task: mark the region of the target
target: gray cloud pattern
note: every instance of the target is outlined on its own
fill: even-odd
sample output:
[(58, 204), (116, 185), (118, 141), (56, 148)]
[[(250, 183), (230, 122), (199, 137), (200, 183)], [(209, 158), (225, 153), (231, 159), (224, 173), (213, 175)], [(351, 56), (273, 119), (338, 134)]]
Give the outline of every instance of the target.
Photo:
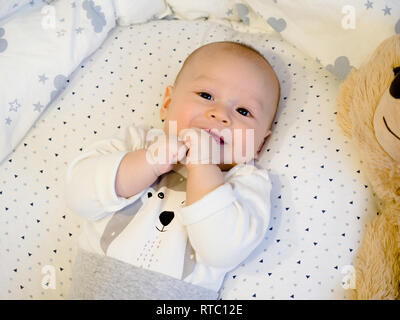
[(6, 39), (1, 39), (4, 36), (5, 32), (4, 28), (0, 28), (0, 49), (0, 53), (3, 52), (7, 49), (8, 43)]
[(346, 78), (352, 67), (350, 64), (348, 57), (344, 56), (339, 56), (335, 61), (334, 65), (330, 64), (326, 66), (326, 69), (332, 73), (339, 79), (343, 80)]
[(98, 5), (96, 6), (93, 0), (84, 0), (82, 4), (82, 8), (87, 12), (86, 14), (87, 18), (91, 20), (91, 23), (94, 28), (95, 33), (100, 33), (105, 25), (106, 25), (106, 21), (104, 13), (101, 10), (101, 6)]

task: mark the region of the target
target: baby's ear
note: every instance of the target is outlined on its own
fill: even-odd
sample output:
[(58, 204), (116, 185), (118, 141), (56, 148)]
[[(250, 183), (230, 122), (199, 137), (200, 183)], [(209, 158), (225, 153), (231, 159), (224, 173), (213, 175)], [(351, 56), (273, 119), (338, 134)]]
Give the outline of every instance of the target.
[(165, 120), (167, 116), (168, 110), (172, 97), (172, 95), (174, 87), (172, 86), (167, 86), (165, 91), (163, 101), (160, 110), (160, 118), (163, 120)]
[(255, 154), (255, 159), (259, 159), (258, 158), (260, 154), (263, 149), (264, 146), (268, 140), (268, 139), (272, 132), (270, 131), (272, 130), (268, 130), (268, 131), (265, 137), (264, 138), (264, 139), (257, 151), (256, 156)]

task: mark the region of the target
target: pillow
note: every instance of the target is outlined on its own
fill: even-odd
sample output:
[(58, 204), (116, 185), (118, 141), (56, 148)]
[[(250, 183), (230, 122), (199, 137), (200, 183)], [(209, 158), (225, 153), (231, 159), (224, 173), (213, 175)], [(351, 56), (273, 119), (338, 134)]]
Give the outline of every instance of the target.
[(170, 6), (174, 13), (177, 18), (187, 20), (193, 20), (201, 18), (208, 18), (223, 19), (238, 20), (236, 15), (234, 14), (234, 10), (235, 0), (222, 0), (218, 1), (210, 0), (195, 1), (179, 0), (166, 0), (167, 4)]
[(33, 3), (33, 1), (29, 0), (2, 0), (0, 3), (0, 21), (10, 16), (15, 12), (29, 3)]
[(42, 2), (33, 5), (28, 11), (24, 10), (17, 13), (0, 26), (0, 69), (2, 73), (8, 75), (0, 77), (0, 88), (6, 88), (0, 96), (0, 158), (0, 162), (12, 151), (46, 108), (64, 89), (68, 84), (70, 75), (77, 67), (81, 61), (99, 47), (110, 31), (115, 25), (114, 9), (112, 0), (85, 0), (81, 2), (55, 1), (51, 6)]
[(132, 24), (143, 23), (152, 20), (160, 19), (172, 13), (169, 8), (165, 3), (164, 0), (114, 0), (116, 12), (118, 19), (117, 21), (118, 25), (125, 26)]
[(337, 1), (315, 0), (300, 0), (296, 1), (286, 0), (273, 1), (253, 0), (241, 0), (242, 4), (247, 5), (260, 15), (273, 29), (281, 34), (283, 38), (319, 62), (339, 79), (345, 79), (352, 67), (358, 68), (383, 40), (396, 33), (400, 33), (400, 7), (397, 0), (376, 0), (372, 1), (344, 0)]
[(178, 19), (191, 20), (201, 19), (216, 20), (217, 23), (226, 25), (240, 32), (256, 33), (259, 32), (266, 32), (270, 33), (274, 31), (266, 22), (247, 5), (236, 0), (227, 0), (219, 1), (209, 0), (197, 1), (175, 0), (166, 0), (166, 1), (173, 11), (173, 16)]

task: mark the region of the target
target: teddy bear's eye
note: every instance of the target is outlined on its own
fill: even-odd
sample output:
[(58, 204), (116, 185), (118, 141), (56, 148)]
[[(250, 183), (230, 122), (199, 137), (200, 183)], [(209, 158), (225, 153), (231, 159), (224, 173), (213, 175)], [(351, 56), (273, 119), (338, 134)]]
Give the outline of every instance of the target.
[(400, 71), (400, 66), (398, 67), (393, 68), (394, 75), (396, 76)]
[[(391, 96), (396, 99), (400, 99), (400, 73), (397, 73), (397, 74), (393, 80), (390, 86), (389, 91)], [(399, 66), (399, 70), (400, 72), (400, 68)]]
[(164, 198), (164, 193), (163, 192), (159, 192), (158, 195), (159, 198), (162, 199)]

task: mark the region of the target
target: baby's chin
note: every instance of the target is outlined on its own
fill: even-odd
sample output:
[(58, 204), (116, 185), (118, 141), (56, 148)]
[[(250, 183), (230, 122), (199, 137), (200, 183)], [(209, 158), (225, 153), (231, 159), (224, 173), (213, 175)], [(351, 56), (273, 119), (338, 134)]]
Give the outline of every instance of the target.
[(254, 156), (253, 158), (249, 159), (244, 162), (234, 162), (234, 161), (231, 163), (222, 163), (218, 164), (218, 167), (223, 171), (228, 171), (237, 165), (243, 163), (250, 163), (254, 161), (255, 160)]

